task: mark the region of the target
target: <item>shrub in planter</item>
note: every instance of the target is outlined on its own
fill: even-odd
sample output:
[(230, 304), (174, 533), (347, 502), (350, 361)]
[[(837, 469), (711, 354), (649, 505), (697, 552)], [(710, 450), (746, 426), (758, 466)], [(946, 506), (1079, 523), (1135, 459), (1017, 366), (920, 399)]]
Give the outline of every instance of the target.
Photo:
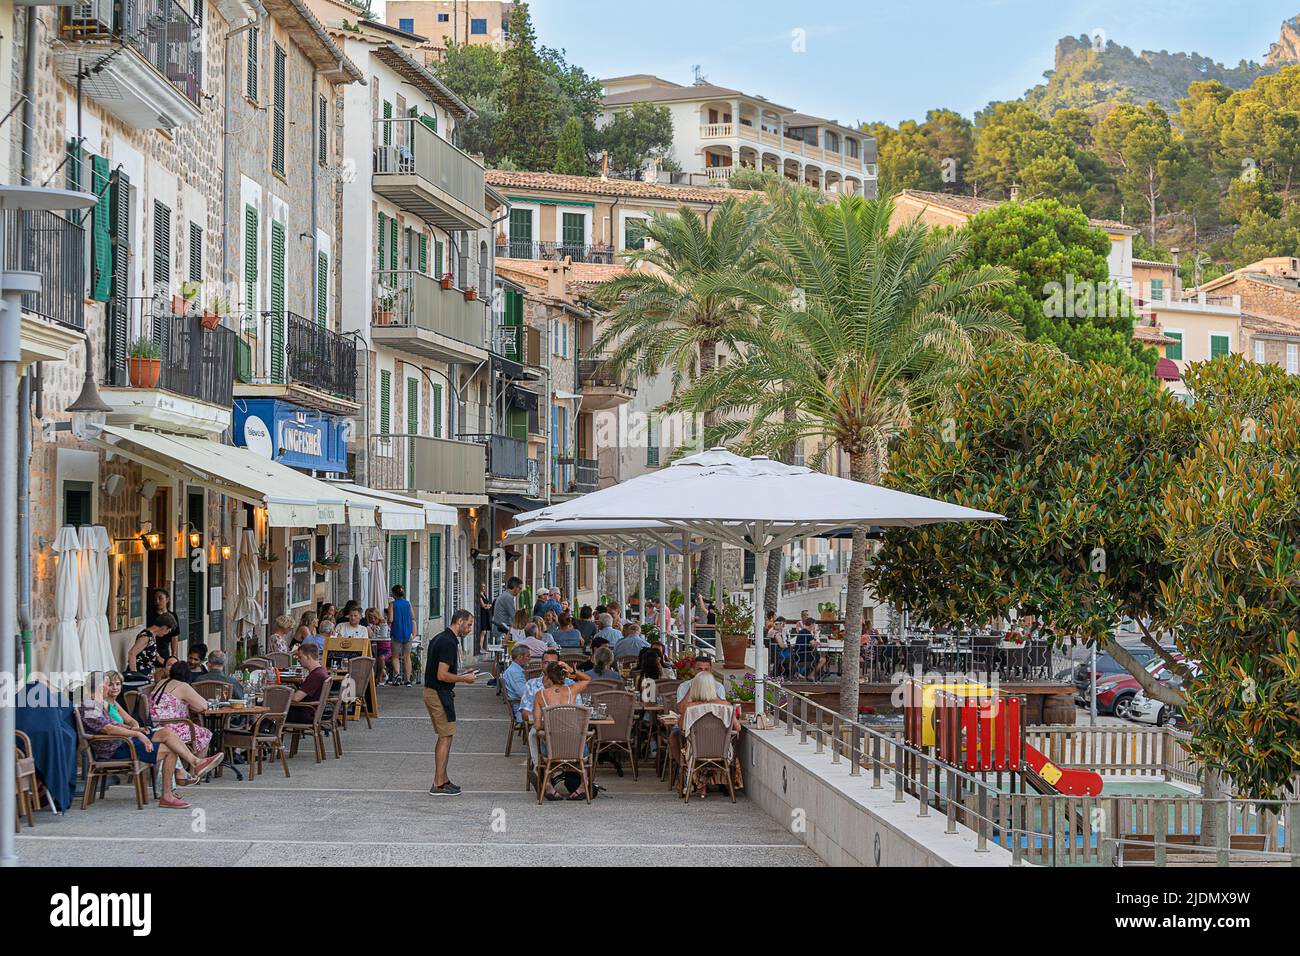
[(129, 352), (128, 370), (131, 386), (139, 388), (156, 388), (159, 382), (161, 373), (161, 349), (151, 338), (141, 336), (132, 343)]

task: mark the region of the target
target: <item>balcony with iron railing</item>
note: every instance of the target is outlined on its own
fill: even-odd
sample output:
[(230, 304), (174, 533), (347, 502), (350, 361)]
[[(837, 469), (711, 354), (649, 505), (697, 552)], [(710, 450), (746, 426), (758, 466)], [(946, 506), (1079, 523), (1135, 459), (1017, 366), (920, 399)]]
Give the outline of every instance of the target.
[(486, 458), (487, 473), (490, 477), (511, 480), (526, 480), (528, 476), (528, 450), (526, 440), (506, 435), (505, 434), (461, 434), (461, 440), (483, 444), (487, 451)]
[(4, 270), (40, 273), (41, 290), (22, 297), (22, 311), (76, 330), (84, 330), (84, 261), (85, 241), (83, 228), (70, 219), (45, 210), (5, 210), (4, 215)]
[(368, 445), (367, 484), (377, 489), (451, 497), (483, 496), (486, 492), (486, 446), (476, 442), (403, 434), (373, 435)]
[(475, 230), (489, 227), (489, 218), (486, 210), (484, 166), (437, 134), (418, 118), (403, 117), (375, 121), (372, 187), (374, 192), (434, 225), (447, 230)]
[(357, 403), (357, 347), (352, 339), (296, 313), (287, 311), (244, 315), (239, 321), (236, 374), (238, 393), (250, 397), (283, 393), (299, 404), (329, 409)]
[(53, 49), (58, 73), (131, 128), (169, 128), (190, 124), (200, 117), (203, 97), (203, 56), (202, 27), (186, 7), (176, 0), (88, 0), (64, 7), (60, 12), (58, 44)]
[(498, 235), (496, 245), (496, 254), (498, 258), (508, 258), (530, 260), (562, 260), (567, 258), (574, 262), (612, 265), (618, 262), (617, 254), (611, 245), (606, 245), (509, 239)]
[(570, 455), (562, 455), (554, 458), (552, 462), (552, 478), (551, 485), (552, 493), (558, 495), (569, 495), (582, 494), (597, 490), (598, 486), (598, 462), (593, 459)]
[(623, 373), (616, 372), (610, 364), (608, 355), (580, 353), (577, 363), (577, 385), (583, 396), (583, 410), (600, 411), (615, 408), (631, 400), (636, 395), (635, 387), (628, 383), (628, 377)]
[(437, 361), (482, 361), (487, 355), (487, 311), (485, 302), (476, 292), (444, 287), (438, 279), (417, 271), (381, 271), (375, 274), (375, 298), (372, 316), (372, 337), (375, 341)]

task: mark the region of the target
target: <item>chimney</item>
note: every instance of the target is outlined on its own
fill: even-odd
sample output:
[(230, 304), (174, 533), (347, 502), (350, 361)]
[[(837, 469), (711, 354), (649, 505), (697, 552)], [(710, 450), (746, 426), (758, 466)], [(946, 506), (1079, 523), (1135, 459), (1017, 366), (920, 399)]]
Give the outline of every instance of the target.
[(1179, 262), (1181, 249), (1173, 246), (1170, 250), (1174, 272), (1172, 280), (1173, 291), (1172, 300), (1177, 301), (1181, 300), (1181, 281), (1179, 269)]
[(568, 296), (567, 284), (568, 276), (571, 271), (571, 260), (568, 256), (562, 260), (558, 259), (550, 261), (544, 266), (547, 282), (547, 295), (554, 299), (565, 300)]
[(608, 180), (608, 176), (609, 154), (607, 150), (603, 150), (601, 156), (601, 180)]
[(1018, 183), (1013, 182), (1010, 186), (1009, 201), (1014, 202), (1018, 201), (1019, 187)]

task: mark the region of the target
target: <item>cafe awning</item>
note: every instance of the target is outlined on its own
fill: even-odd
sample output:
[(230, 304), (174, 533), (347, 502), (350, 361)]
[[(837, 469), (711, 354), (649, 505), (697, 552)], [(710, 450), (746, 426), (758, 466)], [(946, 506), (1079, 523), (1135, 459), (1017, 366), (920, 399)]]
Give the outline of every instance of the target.
[(455, 525), (457, 521), (456, 509), (445, 505), (351, 483), (351, 482), (328, 482), (351, 495), (370, 500), (379, 510), (379, 525), (385, 530), (421, 530), (427, 526), (438, 526)]
[[(247, 449), (221, 444), (204, 438), (107, 425), (94, 443), (123, 457), (162, 471), (176, 471), (187, 481), (266, 509), (268, 524), (274, 527), (299, 527), (348, 523), (350, 509), (352, 523), (365, 526), (367, 521), (365, 502), (358, 500), (354, 508), (348, 509), (348, 496), (330, 484), (269, 460)], [(374, 525), (374, 510), (372, 506), (369, 511), (369, 524)]]

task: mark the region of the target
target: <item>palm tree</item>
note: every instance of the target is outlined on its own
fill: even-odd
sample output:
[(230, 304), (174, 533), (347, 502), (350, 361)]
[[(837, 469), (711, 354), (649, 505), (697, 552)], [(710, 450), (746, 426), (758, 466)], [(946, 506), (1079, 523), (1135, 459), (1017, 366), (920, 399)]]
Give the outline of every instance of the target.
[[(852, 195), (822, 206), (803, 205), (771, 219), (764, 251), (764, 275), (734, 283), (727, 280), (706, 283), (706, 292), (749, 302), (761, 318), (736, 331), (737, 358), (694, 382), (671, 403), (672, 407), (709, 410), (719, 422), (717, 433), (741, 439), (748, 446), (770, 451), (810, 438), (821, 445), (814, 466), (833, 451), (847, 455), (851, 480), (875, 483), (880, 480), (889, 438), (907, 426), (915, 410), (945, 398), (981, 344), (1012, 336), (1017, 328), (1011, 318), (984, 305), (987, 292), (1013, 281), (1006, 269), (964, 265), (966, 243), (961, 233), (939, 233), (915, 219), (890, 232), (893, 201)], [(859, 655), (845, 653), (839, 711), (848, 719), (858, 713)], [(860, 633), (863, 610), (862, 587), (847, 588), (846, 627), (850, 640)], [(854, 531), (848, 581), (862, 582), (867, 560), (865, 529)]]
[[(733, 197), (703, 216), (686, 206), (673, 214), (657, 214), (647, 223), (645, 248), (629, 253), (630, 271), (600, 286), (594, 299), (610, 309), (594, 351), (609, 354), (605, 364), (613, 373), (628, 371), (640, 378), (650, 378), (671, 367), (675, 391), (696, 375), (705, 375), (716, 367), (719, 345), (734, 345), (736, 333), (755, 321), (752, 302), (711, 291), (711, 286), (736, 282), (761, 273), (760, 245), (768, 208), (758, 199), (741, 202)], [(700, 551), (699, 586), (706, 593), (712, 584), (713, 549), (710, 545)], [(717, 424), (715, 413), (705, 412), (705, 430)]]

